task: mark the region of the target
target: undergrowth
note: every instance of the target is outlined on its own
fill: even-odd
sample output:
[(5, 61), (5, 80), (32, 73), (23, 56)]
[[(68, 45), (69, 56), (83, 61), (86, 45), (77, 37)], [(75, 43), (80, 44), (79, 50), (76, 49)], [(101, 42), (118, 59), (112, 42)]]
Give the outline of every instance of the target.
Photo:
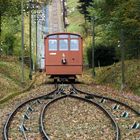
[(8, 57), (4, 58), (0, 58), (0, 97), (1, 99), (10, 94), (13, 93), (20, 91), (26, 87), (29, 83), (30, 82), (28, 77), (29, 73), (28, 67), (25, 66), (24, 69), (24, 75), (25, 73), (24, 80), (25, 80), (24, 84), (22, 83), (21, 82), (21, 63), (17, 60), (19, 59), (11, 57)]
[[(113, 86), (115, 88), (119, 89), (121, 86), (121, 64), (120, 62), (115, 64), (114, 64), (111, 66), (104, 67), (98, 68), (96, 68), (96, 77), (94, 79), (95, 82), (99, 84), (107, 84)], [(140, 95), (140, 60), (129, 60), (125, 61), (125, 90), (129, 90), (133, 91), (136, 94)]]

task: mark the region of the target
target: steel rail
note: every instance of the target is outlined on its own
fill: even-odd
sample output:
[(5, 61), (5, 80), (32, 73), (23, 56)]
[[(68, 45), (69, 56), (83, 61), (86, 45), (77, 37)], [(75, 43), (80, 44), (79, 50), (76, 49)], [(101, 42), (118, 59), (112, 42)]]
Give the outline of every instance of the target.
[(107, 97), (100, 95), (98, 95), (94, 93), (93, 94), (82, 91), (78, 89), (72, 84), (72, 88), (73, 87), (75, 91), (79, 92), (79, 93), (87, 95), (92, 98), (98, 98), (107, 100), (117, 103), (126, 107), (133, 111), (133, 112), (139, 116), (140, 116), (140, 112), (135, 109), (127, 104), (123, 102), (119, 101), (115, 99), (109, 98), (111, 97)]
[(44, 121), (45, 111), (48, 107), (49, 106), (55, 102), (62, 99), (67, 97), (67, 95), (63, 95), (63, 96), (56, 98), (51, 101), (44, 106), (41, 112), (40, 117), (40, 122), (39, 120), (40, 124), (40, 131), (43, 137), (43, 139), (47, 140), (51, 140), (50, 139), (45, 130), (45, 127), (43, 121), (44, 123), (43, 119)]
[(43, 107), (40, 117), (40, 129), (42, 136), (43, 134), (43, 139), (47, 140), (51, 140), (50, 139), (45, 130), (44, 121), (45, 113), (48, 107), (55, 102), (62, 99), (67, 98), (72, 98), (84, 101), (88, 103), (93, 104), (96, 106), (105, 113), (107, 117), (111, 120), (113, 127), (114, 125), (115, 131), (115, 140), (120, 140), (120, 130), (118, 125), (112, 115), (101, 105), (97, 102), (96, 101), (92, 101), (82, 97), (76, 96), (70, 94), (68, 95), (64, 95), (53, 100), (48, 103)]
[(8, 140), (8, 135), (10, 124), (15, 115), (18, 111), (18, 110), (28, 103), (39, 99), (43, 99), (49, 97), (49, 96), (55, 94), (53, 93), (57, 92), (58, 88), (57, 86), (56, 89), (53, 91), (45, 95), (41, 95), (41, 96), (30, 99), (24, 102), (19, 105), (18, 104), (18, 108), (17, 106), (11, 114), (10, 112), (10, 116), (9, 114), (8, 118), (5, 123), (3, 130), (3, 140)]

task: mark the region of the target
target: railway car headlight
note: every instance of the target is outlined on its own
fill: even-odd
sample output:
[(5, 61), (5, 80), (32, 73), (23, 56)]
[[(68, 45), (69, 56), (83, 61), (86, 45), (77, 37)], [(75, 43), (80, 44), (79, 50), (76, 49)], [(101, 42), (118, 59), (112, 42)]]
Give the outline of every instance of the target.
[(62, 58), (62, 64), (66, 64), (67, 62), (66, 58)]

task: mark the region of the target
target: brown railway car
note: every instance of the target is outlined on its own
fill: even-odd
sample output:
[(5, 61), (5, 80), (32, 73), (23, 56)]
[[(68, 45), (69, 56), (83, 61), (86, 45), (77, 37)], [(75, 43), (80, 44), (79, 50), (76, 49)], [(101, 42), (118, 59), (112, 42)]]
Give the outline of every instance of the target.
[(83, 65), (82, 61), (83, 57), (83, 52), (82, 50), (83, 46), (82, 42), (82, 38), (79, 34), (69, 33), (56, 33), (54, 34), (50, 34), (45, 37), (45, 70), (47, 75), (51, 75), (52, 78), (56, 77), (62, 78), (66, 78), (64, 77), (75, 79), (76, 75), (81, 75), (82, 73)]

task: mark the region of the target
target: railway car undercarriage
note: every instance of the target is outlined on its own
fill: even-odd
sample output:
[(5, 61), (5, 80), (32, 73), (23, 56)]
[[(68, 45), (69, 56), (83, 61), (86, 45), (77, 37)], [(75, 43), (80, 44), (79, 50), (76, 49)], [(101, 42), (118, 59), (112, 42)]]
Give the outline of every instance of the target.
[(54, 79), (54, 82), (75, 82), (76, 78), (77, 79), (76, 75), (52, 75), (51, 74), (50, 79)]

